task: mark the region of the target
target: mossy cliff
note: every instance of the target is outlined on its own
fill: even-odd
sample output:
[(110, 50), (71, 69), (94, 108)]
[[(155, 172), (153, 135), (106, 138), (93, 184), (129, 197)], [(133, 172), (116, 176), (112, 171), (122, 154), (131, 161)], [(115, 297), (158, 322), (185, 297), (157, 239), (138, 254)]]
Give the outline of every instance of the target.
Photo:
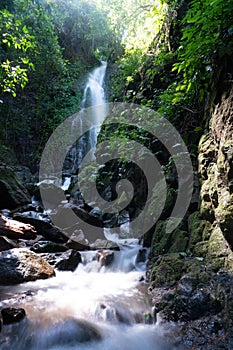
[(233, 244), (233, 111), (233, 89), (227, 89), (215, 102), (208, 106), (209, 117), (205, 134), (200, 139), (198, 150), (198, 170), (200, 190), (199, 203), (195, 211), (190, 209), (180, 226), (171, 233), (165, 233), (166, 221), (158, 221), (152, 236), (150, 262), (148, 268), (148, 273), (153, 304), (155, 308), (155, 313), (160, 313), (164, 319), (168, 320), (185, 322), (181, 327), (181, 338), (187, 349), (233, 349), (233, 327), (232, 323), (233, 309), (233, 254), (232, 250)]

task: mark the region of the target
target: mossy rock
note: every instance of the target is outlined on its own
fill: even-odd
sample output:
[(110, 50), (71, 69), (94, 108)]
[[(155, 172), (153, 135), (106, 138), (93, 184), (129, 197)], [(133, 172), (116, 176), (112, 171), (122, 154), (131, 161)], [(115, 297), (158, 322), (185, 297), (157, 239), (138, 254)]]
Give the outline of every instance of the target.
[(167, 221), (159, 221), (156, 226), (155, 231), (153, 235), (151, 249), (151, 255), (153, 256), (157, 256), (163, 254), (170, 253), (174, 253), (185, 252), (187, 248), (189, 239), (188, 240), (188, 235), (186, 231), (183, 230), (178, 227), (178, 228), (171, 232), (166, 232), (167, 226)]
[(206, 225), (206, 221), (204, 219), (203, 221), (199, 212), (194, 212), (189, 216), (188, 223), (189, 230), (190, 234), (190, 238), (189, 245), (190, 249), (192, 249), (196, 243), (202, 241), (203, 233), (204, 229)]
[(206, 257), (208, 250), (208, 241), (203, 241), (199, 242), (194, 246), (193, 253), (196, 257)]
[(202, 236), (203, 241), (208, 241), (211, 235), (213, 229), (213, 225), (210, 222), (206, 221), (205, 222), (205, 226), (203, 231)]
[(228, 204), (224, 206), (220, 205), (218, 207), (215, 211), (215, 213), (216, 219), (227, 241), (228, 241), (231, 246), (233, 246), (233, 230), (232, 232), (233, 224), (233, 197), (232, 197), (230, 202), (230, 204), (228, 200)]
[(213, 231), (209, 240), (208, 245), (207, 263), (210, 265), (212, 270), (217, 272), (218, 270), (223, 269), (229, 272), (233, 272), (233, 255), (232, 251), (221, 230), (220, 227), (216, 227)]
[(31, 203), (31, 199), (29, 194), (27, 190), (20, 181), (14, 172), (10, 167), (2, 166), (0, 166), (0, 194), (1, 192), (0, 201), (0, 209), (14, 209), (25, 204)]
[(151, 274), (151, 285), (153, 288), (157, 287), (168, 286), (172, 285), (178, 281), (181, 277), (183, 272), (184, 262), (182, 258), (179, 254), (168, 254), (159, 258), (154, 265)]
[(169, 248), (168, 252), (171, 253), (185, 252), (187, 248), (189, 240), (187, 232), (178, 228), (177, 229), (173, 231), (172, 236), (172, 240), (171, 238), (172, 244), (170, 248)]

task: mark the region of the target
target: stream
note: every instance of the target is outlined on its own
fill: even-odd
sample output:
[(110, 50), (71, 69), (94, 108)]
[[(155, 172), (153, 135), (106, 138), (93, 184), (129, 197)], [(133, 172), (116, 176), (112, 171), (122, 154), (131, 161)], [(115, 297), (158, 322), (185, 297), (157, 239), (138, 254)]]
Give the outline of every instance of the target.
[[(81, 252), (82, 261), (74, 272), (68, 272), (56, 271), (56, 277), (45, 280), (39, 280), (14, 286), (2, 286), (0, 293), (0, 308), (11, 306), (24, 308), (27, 316), (23, 321), (9, 325), (5, 325), (0, 336), (0, 350), (64, 350), (69, 349), (92, 350), (165, 350), (177, 349), (172, 345), (171, 334), (172, 324), (166, 325), (160, 323), (158, 314), (157, 320), (153, 320), (149, 297), (147, 293), (146, 275), (146, 265), (149, 252), (144, 249), (144, 258), (140, 258), (139, 252), (143, 248), (138, 244), (138, 240), (127, 239), (123, 241), (117, 241), (120, 251), (114, 251), (114, 260), (109, 266), (102, 266), (96, 258), (96, 251), (87, 251)], [(83, 96), (82, 109), (89, 105), (100, 105), (105, 103), (103, 84), (107, 64), (103, 61), (101, 66), (96, 68), (89, 74)], [(93, 149), (97, 140), (98, 130), (94, 130), (89, 136), (89, 140), (82, 138), (71, 151), (72, 167), (71, 173), (77, 169), (87, 147), (86, 141)], [(70, 180), (69, 176), (64, 178), (63, 191), (69, 187)], [(105, 113), (96, 116), (99, 126), (105, 117)], [(82, 127), (82, 121), (79, 117), (74, 123), (73, 127)]]
[(137, 259), (140, 246), (135, 241), (120, 246), (120, 251), (114, 251), (114, 262), (109, 266), (101, 266), (95, 258), (95, 251), (82, 252), (82, 261), (74, 272), (56, 272), (56, 277), (46, 280), (39, 280), (22, 284), (17, 286), (7, 286), (1, 288), (1, 307), (6, 307), (10, 305), (22, 307), (26, 310), (27, 318), (17, 324), (5, 326), (1, 336), (0, 349), (5, 350), (40, 350), (45, 349), (56, 350), (65, 349), (106, 350), (110, 349), (115, 350), (125, 349), (130, 350), (153, 350), (176, 349), (165, 342), (166, 335), (169, 331), (158, 322), (153, 324), (146, 324), (144, 315), (151, 311), (149, 300), (146, 294), (147, 287), (144, 281), (145, 276), (146, 262), (141, 262)]

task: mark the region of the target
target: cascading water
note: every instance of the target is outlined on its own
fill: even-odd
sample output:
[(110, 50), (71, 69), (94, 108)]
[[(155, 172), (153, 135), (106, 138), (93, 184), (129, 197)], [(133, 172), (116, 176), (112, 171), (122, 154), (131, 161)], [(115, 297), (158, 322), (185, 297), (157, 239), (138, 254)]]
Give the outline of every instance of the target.
[[(120, 241), (116, 235), (115, 240), (120, 247), (120, 251), (114, 251), (114, 261), (108, 266), (101, 266), (100, 262), (96, 260), (96, 251), (90, 251), (82, 252), (82, 261), (74, 272), (66, 272), (56, 271), (56, 276), (47, 280), (39, 280), (18, 285), (1, 287), (0, 307), (14, 306), (22, 307), (26, 310), (27, 318), (19, 323), (4, 326), (1, 334), (0, 345), (0, 350), (72, 350), (76, 349), (85, 350), (161, 350), (174, 349), (165, 338), (171, 332), (158, 323), (146, 324), (145, 314), (150, 315), (150, 303), (146, 291), (147, 287), (145, 281), (146, 261), (148, 252), (135, 241), (129, 240)], [(103, 108), (92, 109), (94, 113), (95, 125), (101, 125), (106, 115), (105, 100), (103, 84), (107, 64), (103, 62), (101, 66), (94, 69), (88, 78), (82, 103), (82, 109), (101, 104)], [(98, 133), (99, 129), (94, 129), (87, 135), (83, 135), (70, 152), (73, 163), (72, 173), (78, 169), (83, 156), (88, 148), (95, 148)], [(82, 128), (84, 121), (80, 115), (74, 120), (72, 128)], [(70, 183), (70, 178), (64, 178), (63, 189), (67, 189)], [(121, 229), (128, 235), (129, 228), (126, 222)], [(90, 157), (95, 157), (93, 152)]]
[(94, 257), (96, 252), (82, 252), (82, 261), (74, 272), (57, 272), (56, 277), (46, 280), (40, 280), (23, 284), (16, 287), (6, 287), (2, 288), (1, 306), (7, 306), (9, 301), (12, 305), (12, 294), (17, 293), (22, 293), (29, 290), (31, 295), (17, 302), (17, 306), (23, 307), (27, 314), (27, 319), (17, 324), (5, 326), (2, 335), (0, 346), (2, 350), (72, 350), (76, 349), (87, 350), (142, 350), (159, 350), (172, 349), (163, 340), (165, 330), (158, 324), (145, 324), (143, 315), (150, 309), (148, 300), (145, 296), (146, 287), (142, 277), (145, 273), (145, 261), (140, 257), (141, 247), (134, 242), (121, 246), (121, 251), (115, 251), (114, 262), (109, 266), (102, 266)]
[[(101, 125), (106, 116), (107, 112), (107, 108), (104, 90), (103, 85), (107, 66), (107, 62), (102, 62), (100, 66), (94, 69), (89, 75), (84, 90), (83, 98), (81, 104), (81, 110), (78, 117), (73, 120), (71, 132), (75, 133), (76, 128), (80, 128), (78, 129), (81, 130), (84, 122), (82, 114), (82, 109), (97, 106), (103, 106), (100, 108), (93, 108), (90, 112), (95, 125)], [(92, 128), (91, 129), (92, 125), (90, 125), (90, 131), (82, 136), (76, 143), (74, 147), (70, 151), (69, 155), (72, 166), (71, 173), (75, 173), (79, 167), (82, 161), (84, 155), (90, 150), (89, 156), (85, 161), (91, 161), (95, 159), (94, 154), (99, 128)]]

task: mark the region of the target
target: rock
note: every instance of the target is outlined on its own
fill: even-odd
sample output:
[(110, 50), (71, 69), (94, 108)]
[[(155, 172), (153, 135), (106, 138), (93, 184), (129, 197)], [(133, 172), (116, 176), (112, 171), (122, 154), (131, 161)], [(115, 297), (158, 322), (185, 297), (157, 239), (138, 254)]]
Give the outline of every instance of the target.
[(44, 279), (55, 276), (54, 269), (46, 261), (36, 254), (27, 249), (23, 248), (17, 248), (5, 251), (0, 253), (0, 284), (5, 285), (11, 285), (39, 279)]
[(41, 257), (47, 261), (51, 265), (55, 268), (61, 271), (73, 271), (77, 268), (78, 264), (82, 262), (82, 258), (80, 253), (78, 251), (70, 249), (65, 252), (61, 253), (57, 253), (51, 254), (53, 253), (45, 253), (41, 254)]
[(147, 257), (147, 250), (144, 248), (141, 249), (140, 248), (136, 257), (136, 263), (144, 263), (146, 261)]
[(3, 323), (4, 325), (13, 323), (21, 321), (22, 319), (26, 317), (26, 313), (24, 309), (22, 308), (17, 308), (9, 307), (1, 310), (1, 312)]
[(80, 251), (89, 250), (90, 248), (85, 239), (85, 237), (83, 232), (80, 228), (79, 230), (74, 230), (71, 235), (67, 243), (66, 242), (66, 247), (68, 247), (70, 249), (74, 249)]
[(62, 271), (73, 271), (77, 268), (78, 264), (82, 262), (81, 254), (77, 251), (71, 249), (66, 252), (62, 253), (59, 258), (60, 262), (59, 260), (55, 265), (55, 268)]
[(0, 200), (0, 209), (4, 209), (6, 208), (10, 209), (14, 209), (22, 205), (27, 204), (31, 202), (31, 199), (29, 194), (27, 190), (23, 185), (15, 174), (11, 167), (4, 166), (0, 166), (0, 191), (1, 195)]
[(25, 240), (35, 239), (37, 235), (35, 228), (32, 225), (23, 223), (18, 221), (9, 219), (0, 214), (0, 235), (7, 236), (8, 238), (17, 240), (18, 239), (27, 239)]
[(12, 241), (6, 237), (3, 236), (2, 238), (0, 235), (0, 251), (8, 250), (14, 248), (16, 248), (16, 244)]
[(25, 166), (18, 165), (18, 166), (11, 167), (17, 176), (24, 185), (30, 194), (32, 194), (34, 193), (37, 186), (36, 185), (36, 179), (32, 174), (29, 168)]
[(63, 320), (55, 323), (54, 325), (47, 327), (43, 330), (38, 330), (35, 336), (35, 343), (39, 346), (34, 347), (39, 349), (39, 348), (44, 350), (59, 346), (59, 348), (63, 348), (74, 345), (77, 347), (78, 343), (83, 343), (93, 341), (100, 341), (102, 338), (101, 334), (97, 326), (89, 322), (82, 320), (74, 319), (70, 318), (70, 319)]
[(96, 255), (97, 262), (98, 260), (101, 266), (106, 266), (110, 265), (113, 261), (114, 257), (114, 252), (108, 251), (98, 251)]
[(150, 279), (151, 279), (150, 283), (153, 288), (157, 287), (168, 286), (172, 286), (178, 281), (182, 275), (182, 270), (184, 266), (184, 262), (179, 254), (168, 254), (158, 258), (156, 262), (154, 263)]
[(14, 218), (23, 222), (28, 223), (34, 226), (36, 230), (38, 235), (42, 235), (45, 239), (51, 241), (55, 243), (65, 243), (68, 241), (68, 237), (57, 227), (53, 225), (49, 222), (43, 220), (43, 219), (40, 215), (40, 213), (30, 211), (28, 212), (20, 213), (16, 213), (14, 214)]
[(109, 250), (118, 250), (119, 252), (120, 248), (119, 247), (115, 242), (104, 239), (97, 239), (95, 242), (90, 245), (90, 248), (94, 250), (108, 249)]
[(56, 243), (47, 241), (41, 241), (34, 244), (33, 245), (30, 249), (31, 250), (37, 253), (51, 253), (64, 252), (68, 250), (69, 249), (65, 246), (61, 244)]
[(182, 229), (178, 227), (178, 228), (171, 232), (167, 232), (166, 229), (167, 225), (167, 221), (158, 221), (156, 225), (156, 226), (151, 245), (151, 255), (156, 257), (157, 256), (161, 254), (174, 253), (185, 252), (187, 248), (189, 240), (188, 237), (188, 233)]
[(65, 244), (67, 248), (76, 250), (79, 251), (83, 251), (88, 250), (91, 248), (87, 245), (83, 245), (83, 244), (78, 242), (71, 239), (70, 238), (66, 244)]

